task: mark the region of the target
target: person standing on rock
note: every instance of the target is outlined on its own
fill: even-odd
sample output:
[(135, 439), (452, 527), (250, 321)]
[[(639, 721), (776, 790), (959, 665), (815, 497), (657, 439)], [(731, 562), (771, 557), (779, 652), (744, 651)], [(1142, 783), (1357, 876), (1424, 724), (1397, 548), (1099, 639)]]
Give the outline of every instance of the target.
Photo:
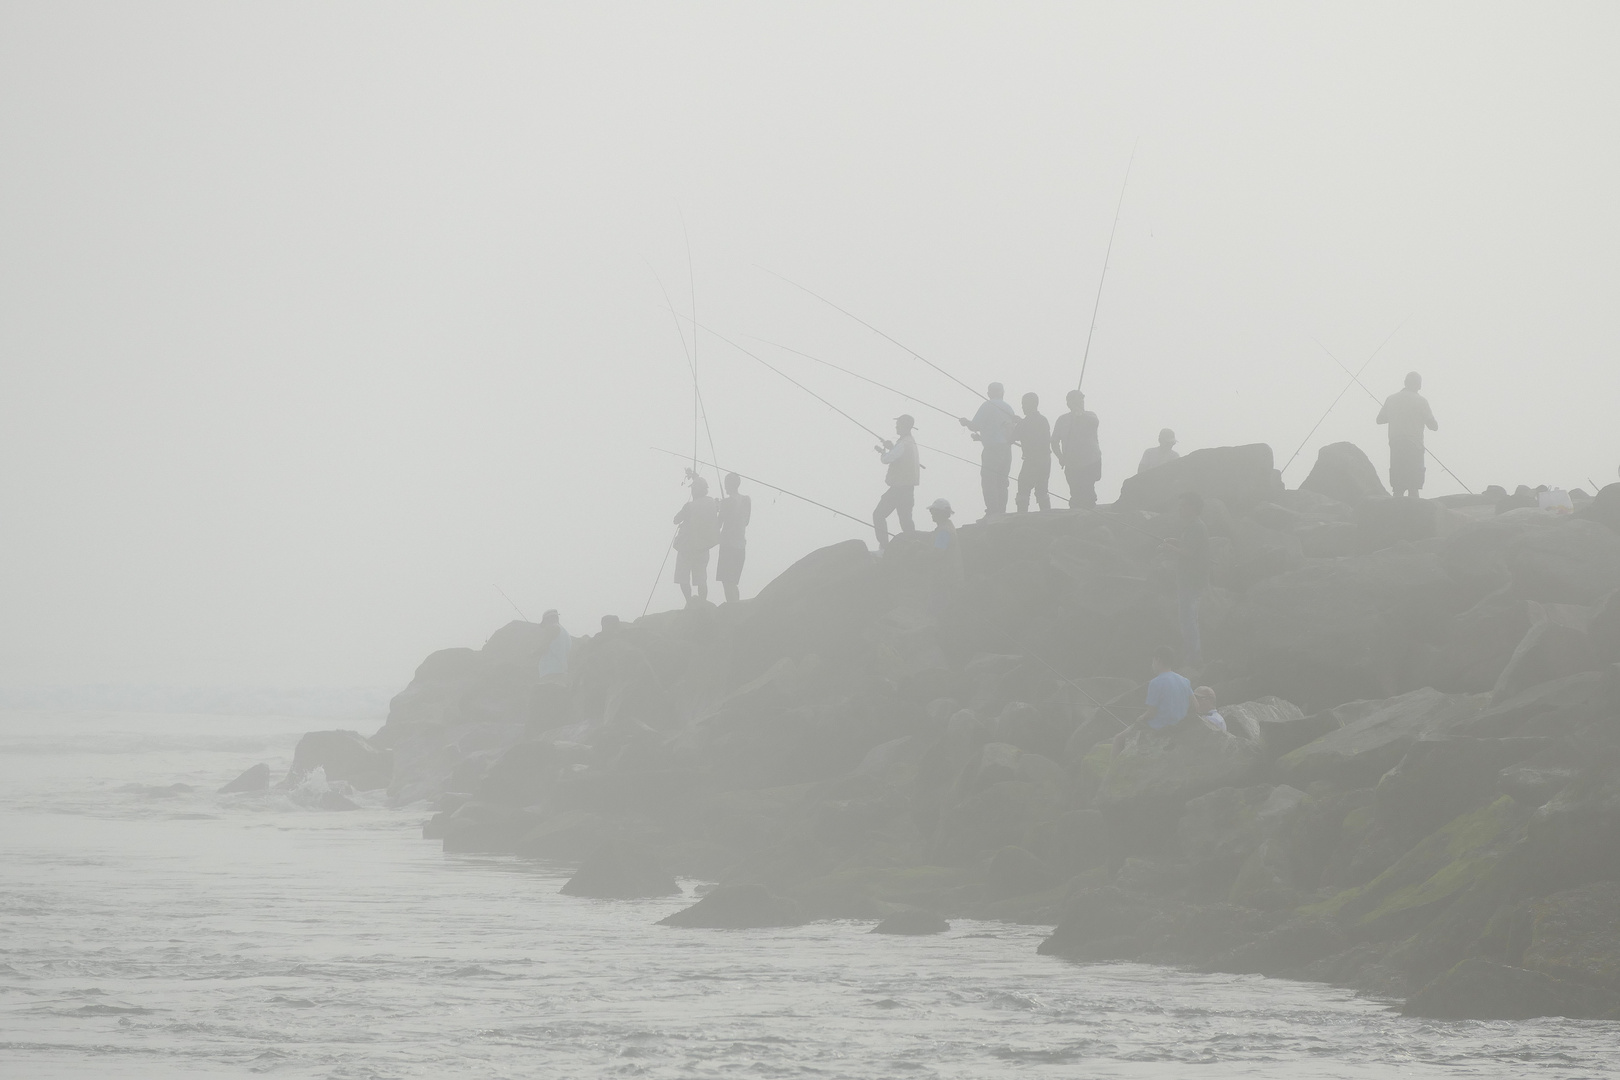
[(571, 644), (571, 635), (561, 626), (559, 612), (553, 608), (543, 614), (540, 626), (553, 631), (548, 643), (538, 660), (538, 674), (543, 677), (548, 675), (566, 673), (568, 666), (568, 661)]
[(1037, 393), (1024, 393), (1021, 400), (1024, 416), (1015, 426), (1011, 439), (1021, 448), (1021, 460), (1016, 497), (1016, 508), (1019, 513), (1027, 512), (1032, 492), (1039, 510), (1046, 511), (1051, 509), (1049, 489), (1052, 457), (1050, 422), (1038, 410), (1039, 399)]
[(1194, 693), (1190, 680), (1175, 671), (1177, 659), (1174, 649), (1161, 645), (1152, 655), (1153, 676), (1148, 683), (1144, 711), (1137, 721), (1120, 731), (1114, 738), (1112, 745), (1113, 754), (1117, 756), (1125, 739), (1134, 732), (1144, 729), (1167, 735), (1186, 719), (1192, 709)]
[(1101, 479), (1101, 464), (1098, 417), (1085, 409), (1085, 394), (1077, 388), (1065, 396), (1069, 409), (1052, 424), (1051, 446), (1064, 472), (1069, 489), (1071, 507), (1095, 508), (1097, 503), (1096, 484)]
[(1390, 457), (1389, 476), (1392, 492), (1397, 498), (1407, 494), (1416, 499), (1425, 482), (1425, 430), (1439, 430), (1429, 402), (1419, 393), (1422, 383), (1421, 374), (1412, 371), (1406, 376), (1404, 389), (1392, 395), (1385, 402), (1375, 422), (1388, 426)]
[(1181, 496), (1179, 512), (1180, 535), (1165, 542), (1165, 548), (1175, 554), (1178, 610), (1183, 640), (1183, 655), (1190, 668), (1197, 669), (1202, 664), (1199, 619), (1200, 600), (1209, 583), (1210, 561), (1210, 541), (1207, 526), (1202, 519), (1203, 499), (1196, 491), (1188, 491)]
[(707, 571), (710, 550), (718, 543), (720, 530), (718, 502), (708, 494), (708, 485), (701, 476), (693, 475), (691, 482), (691, 498), (672, 519), (679, 528), (674, 543), (676, 562), (674, 580), (689, 605), (695, 594), (699, 600), (706, 600), (708, 594)]
[(907, 413), (895, 418), (896, 438), (893, 442), (886, 440), (877, 448), (881, 462), (887, 466), (886, 479), (887, 489), (873, 512), (873, 521), (880, 553), (886, 549), (889, 539), (887, 520), (890, 514), (896, 514), (901, 534), (915, 532), (913, 513), (916, 487), (920, 484), (920, 465), (917, 447), (912, 433), (915, 426), (914, 418)]
[(947, 609), (961, 588), (964, 578), (964, 572), (958, 531), (952, 520), (953, 509), (948, 500), (939, 497), (927, 509), (935, 525), (930, 548), (930, 597), (933, 613), (936, 619)]
[(1174, 448), (1177, 440), (1174, 431), (1165, 427), (1159, 432), (1159, 444), (1145, 451), (1139, 464), (1138, 474), (1179, 459), (1180, 455)]
[(722, 584), (727, 602), (736, 602), (739, 598), (739, 583), (746, 556), (746, 530), (751, 520), (751, 497), (739, 494), (741, 478), (737, 473), (728, 473), (724, 480), (725, 495), (719, 506), (719, 550), (715, 578)]
[(1012, 407), (1003, 399), (1004, 387), (997, 381), (987, 387), (987, 397), (972, 419), (959, 418), (959, 422), (973, 432), (972, 438), (981, 442), (981, 485), (986, 508), (985, 519), (1006, 514), (1011, 470), (1011, 440), (1018, 418)]

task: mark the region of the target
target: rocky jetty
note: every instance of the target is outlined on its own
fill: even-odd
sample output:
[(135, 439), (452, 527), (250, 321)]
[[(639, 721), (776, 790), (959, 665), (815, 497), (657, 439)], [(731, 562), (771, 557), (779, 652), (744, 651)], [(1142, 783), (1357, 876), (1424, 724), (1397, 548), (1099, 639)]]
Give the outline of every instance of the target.
[[(435, 807), (424, 833), (453, 851), (506, 852), (582, 865), (579, 892), (606, 896), (670, 891), (666, 873), (719, 884), (671, 926), (768, 926), (839, 917), (930, 929), (959, 916), (1053, 925), (1041, 952), (1080, 961), (1138, 960), (1333, 982), (1404, 1000), (1409, 1012), (1437, 1017), (1616, 1016), (1620, 992), (1620, 485), (1578, 501), (1575, 515), (1543, 512), (1507, 495), (1392, 500), (1365, 455), (1350, 443), (1325, 447), (1301, 489), (1285, 491), (1265, 445), (1202, 450), (1129, 481), (1114, 508), (1019, 515), (961, 529), (967, 583), (938, 615), (922, 536), (899, 538), (881, 559), (858, 540), (811, 552), (748, 601), (659, 613), (575, 642), (566, 674), (537, 675), (549, 628), (512, 622), (478, 649), (448, 649), (427, 657), (372, 738), (322, 732), (294, 764), (367, 786), (385, 773), (394, 803)], [(1215, 687), (1230, 734), (1197, 728), (1172, 741), (1114, 734), (1138, 713), (1151, 649), (1177, 640), (1173, 571), (1159, 544), (1177, 531), (1173, 504), (1188, 489), (1204, 494), (1216, 563), (1201, 617), (1208, 664), (1197, 680)]]

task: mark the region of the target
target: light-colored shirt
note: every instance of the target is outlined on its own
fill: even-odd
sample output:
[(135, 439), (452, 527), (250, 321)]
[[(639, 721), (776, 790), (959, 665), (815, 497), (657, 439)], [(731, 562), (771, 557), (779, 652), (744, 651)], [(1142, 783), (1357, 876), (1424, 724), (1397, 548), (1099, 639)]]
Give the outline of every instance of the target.
[(1424, 443), (1424, 430), (1439, 430), (1429, 402), (1416, 390), (1404, 389), (1388, 397), (1377, 417), (1377, 423), (1389, 425), (1389, 443), (1410, 443), (1421, 447)]
[(1200, 719), (1212, 729), (1224, 734), (1229, 733), (1225, 720), (1218, 711), (1213, 709), (1208, 712), (1201, 714)]
[(1018, 418), (1012, 406), (1003, 399), (985, 399), (970, 422), (969, 427), (980, 434), (982, 443), (995, 445), (1009, 445)]
[(571, 643), (571, 637), (565, 629), (558, 625), (556, 635), (538, 661), (538, 675), (543, 676), (566, 672), (568, 667), (568, 660)]
[(918, 486), (920, 482), (920, 465), (917, 447), (912, 435), (908, 433), (899, 437), (888, 450), (883, 451), (880, 461), (889, 466), (886, 475), (886, 482), (890, 487), (901, 486)]
[(1138, 472), (1144, 472), (1152, 468), (1158, 467), (1178, 459), (1181, 455), (1172, 447), (1155, 446), (1144, 452), (1140, 462)]
[(1099, 421), (1095, 413), (1088, 411), (1069, 411), (1054, 420), (1051, 442), (1060, 462), (1065, 468), (1076, 469), (1100, 463)]
[(1188, 679), (1172, 670), (1156, 675), (1148, 684), (1145, 704), (1155, 712), (1147, 720), (1148, 727), (1156, 730), (1165, 728), (1180, 722), (1186, 717), (1191, 707), (1193, 689)]

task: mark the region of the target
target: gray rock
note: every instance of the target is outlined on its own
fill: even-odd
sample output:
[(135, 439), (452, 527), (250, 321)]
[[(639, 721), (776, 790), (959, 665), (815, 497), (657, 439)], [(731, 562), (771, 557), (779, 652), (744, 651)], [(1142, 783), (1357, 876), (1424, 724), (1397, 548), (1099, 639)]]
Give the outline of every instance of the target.
[(1260, 974), (1272, 977), (1297, 975), (1310, 964), (1340, 952), (1349, 944), (1342, 931), (1328, 921), (1314, 918), (1303, 918), (1293, 920), (1263, 934), (1255, 940), (1214, 959), (1205, 966), (1206, 970), (1242, 974)]
[(1600, 1017), (1620, 1007), (1620, 995), (1605, 989), (1583, 986), (1550, 977), (1543, 973), (1475, 957), (1463, 960), (1408, 999), (1402, 1011), (1407, 1015), (1439, 1019), (1521, 1020), (1543, 1016)]
[(1377, 551), (1397, 544), (1427, 540), (1438, 535), (1437, 507), (1427, 500), (1407, 498), (1366, 499), (1356, 505), (1361, 544), (1364, 551)]
[(1582, 520), (1563, 520), (1550, 527), (1530, 530), (1511, 545), (1507, 553), (1507, 567), (1517, 591), (1525, 598), (1544, 602), (1591, 605), (1620, 587), (1620, 535), (1594, 522)]
[(1221, 787), (1246, 786), (1261, 769), (1264, 754), (1258, 740), (1219, 734), (1200, 724), (1183, 724), (1172, 739), (1148, 731), (1131, 735), (1121, 747), (1121, 752), (1110, 764), (1094, 801), (1099, 808), (1119, 807), (1152, 803), (1165, 808), (1177, 807), (1186, 800)]
[(997, 851), (990, 863), (986, 876), (988, 895), (993, 899), (1025, 895), (1055, 888), (1059, 881), (1057, 874), (1033, 854), (1021, 847), (1007, 846)]
[(1303, 789), (1316, 780), (1327, 779), (1346, 787), (1371, 786), (1403, 757), (1412, 744), (1425, 733), (1480, 713), (1485, 708), (1485, 695), (1448, 695), (1426, 688), (1378, 702), (1375, 709), (1277, 760), (1278, 775), (1291, 785)]
[(1444, 640), (1429, 672), (1429, 680), (1435, 688), (1448, 692), (1479, 692), (1492, 690), (1531, 625), (1529, 602), (1513, 595), (1508, 588), (1488, 595), (1468, 610), (1452, 618), (1445, 632)]
[(1620, 662), (1620, 590), (1610, 593), (1597, 604), (1587, 628), (1588, 638), (1598, 664), (1607, 665)]
[(1116, 507), (1126, 510), (1166, 511), (1172, 509), (1182, 493), (1196, 490), (1206, 498), (1218, 500), (1233, 509), (1241, 511), (1282, 494), (1283, 485), (1275, 470), (1271, 447), (1264, 444), (1198, 449), (1168, 464), (1126, 478)]
[(633, 899), (681, 894), (681, 890), (675, 879), (651, 850), (621, 841), (604, 845), (587, 857), (579, 869), (559, 890), (562, 894), (597, 899)]
[(1429, 833), (1464, 812), (1497, 797), (1497, 776), (1502, 770), (1545, 749), (1549, 740), (1538, 738), (1455, 739), (1415, 740), (1400, 761), (1378, 781), (1374, 799), (1375, 811), (1382, 826), (1415, 839)]
[(1597, 668), (1597, 662), (1587, 631), (1592, 609), (1575, 605), (1531, 603), (1527, 604), (1531, 624), (1492, 688), (1492, 703), (1504, 702), (1537, 685)]
[(1346, 504), (1355, 504), (1363, 500), (1389, 496), (1372, 461), (1356, 444), (1348, 442), (1338, 442), (1321, 447), (1311, 472), (1300, 486), (1300, 490), (1313, 492)]
[(658, 925), (693, 928), (726, 929), (768, 928), (800, 925), (805, 921), (797, 904), (774, 893), (760, 883), (718, 887), (694, 904), (661, 920)]
[(1569, 981), (1620, 991), (1620, 881), (1595, 883), (1546, 896), (1531, 904), (1531, 940), (1520, 962), (1523, 967)]
[(365, 791), (388, 787), (393, 774), (394, 756), (393, 751), (377, 749), (356, 732), (343, 730), (308, 732), (298, 742), (288, 777), (288, 783), (294, 783), (318, 767), (323, 768), (328, 782), (346, 782), (358, 791)]
[(256, 793), (268, 791), (270, 784), (270, 767), (264, 763), (259, 763), (246, 770), (236, 778), (218, 789), (219, 794), (236, 793)]

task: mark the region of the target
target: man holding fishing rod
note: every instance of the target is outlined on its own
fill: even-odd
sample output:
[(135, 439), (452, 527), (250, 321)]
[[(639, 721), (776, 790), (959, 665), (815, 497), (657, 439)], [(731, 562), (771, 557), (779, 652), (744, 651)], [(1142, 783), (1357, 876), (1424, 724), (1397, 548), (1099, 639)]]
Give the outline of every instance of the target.
[(887, 520), (890, 514), (896, 514), (902, 535), (915, 532), (913, 513), (916, 487), (920, 484), (920, 465), (917, 446), (912, 434), (916, 422), (910, 414), (903, 414), (895, 419), (896, 441), (885, 440), (875, 448), (880, 454), (880, 461), (887, 466), (886, 479), (887, 489), (874, 510), (873, 521), (880, 553), (886, 550), (889, 539)]
[(997, 381), (988, 385), (986, 398), (972, 419), (958, 417), (960, 424), (973, 432), (972, 439), (981, 442), (981, 483), (985, 505), (985, 519), (1006, 515), (1012, 462), (1011, 455), (1013, 433), (1019, 419), (1011, 406), (1004, 399), (1004, 386)]

